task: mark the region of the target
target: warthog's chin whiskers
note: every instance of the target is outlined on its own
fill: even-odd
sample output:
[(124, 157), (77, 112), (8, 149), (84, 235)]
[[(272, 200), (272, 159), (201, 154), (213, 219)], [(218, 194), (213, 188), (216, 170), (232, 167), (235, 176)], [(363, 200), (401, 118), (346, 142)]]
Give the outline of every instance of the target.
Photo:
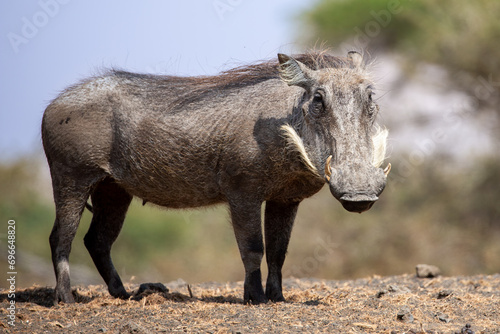
[(372, 137), (372, 141), (374, 150), (373, 160), (372, 162), (373, 166), (379, 168), (382, 164), (385, 159), (386, 155), (386, 148), (387, 144), (388, 130), (384, 128), (377, 127), (375, 135)]

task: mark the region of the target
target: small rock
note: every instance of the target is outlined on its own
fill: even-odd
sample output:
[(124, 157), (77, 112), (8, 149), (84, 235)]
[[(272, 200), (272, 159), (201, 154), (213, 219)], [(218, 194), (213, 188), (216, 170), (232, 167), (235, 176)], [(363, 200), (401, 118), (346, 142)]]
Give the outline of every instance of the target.
[(453, 291), (451, 290), (446, 289), (444, 290), (439, 291), (437, 298), (438, 299), (443, 299), (453, 294)]
[(378, 291), (376, 295), (376, 298), (380, 298), (384, 295), (388, 293), (388, 290), (383, 289), (383, 290)]
[(387, 289), (383, 289), (377, 292), (376, 297), (376, 298), (380, 298), (384, 295), (389, 293), (398, 294), (396, 295), (409, 293), (412, 291), (407, 287), (403, 286), (401, 287), (397, 285), (393, 284), (389, 284), (391, 285), (388, 285)]
[(410, 289), (404, 286), (401, 287), (397, 285), (392, 284), (388, 286), (388, 291), (391, 292), (399, 294), (404, 294), (412, 292), (410, 290)]
[(414, 320), (414, 318), (410, 312), (410, 308), (408, 306), (404, 306), (397, 314), (397, 320), (399, 320), (408, 323), (412, 323)]
[(458, 334), (475, 334), (475, 332), (471, 329), (471, 325), (470, 324), (466, 324), (461, 330), (460, 332), (455, 332)]
[(433, 265), (420, 264), (416, 266), (416, 273), (417, 277), (422, 278), (431, 278), (439, 276), (441, 272), (439, 268)]
[(400, 288), (396, 285), (391, 284), (391, 285), (388, 286), (388, 290), (391, 292), (397, 292), (399, 289)]
[(436, 316), (439, 320), (443, 322), (448, 323), (450, 322), (449, 316), (446, 314), (440, 312), (436, 314)]

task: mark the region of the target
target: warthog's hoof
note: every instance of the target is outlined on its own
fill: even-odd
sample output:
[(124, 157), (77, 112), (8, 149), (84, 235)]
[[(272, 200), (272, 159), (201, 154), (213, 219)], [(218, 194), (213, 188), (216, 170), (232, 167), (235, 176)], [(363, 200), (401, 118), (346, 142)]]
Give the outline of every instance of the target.
[(68, 304), (76, 303), (75, 302), (73, 295), (71, 291), (60, 291), (60, 290), (56, 288), (54, 296), (54, 300), (53, 302), (54, 306), (59, 304), (58, 303), (60, 302)]

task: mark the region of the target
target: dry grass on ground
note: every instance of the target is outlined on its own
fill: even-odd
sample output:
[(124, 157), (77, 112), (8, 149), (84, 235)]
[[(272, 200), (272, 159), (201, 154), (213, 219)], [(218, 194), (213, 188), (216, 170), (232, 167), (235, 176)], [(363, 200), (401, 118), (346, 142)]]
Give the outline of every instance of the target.
[[(264, 332), (289, 333), (500, 333), (500, 274), (490, 276), (418, 278), (413, 275), (382, 277), (345, 281), (330, 281), (311, 279), (287, 279), (284, 283), (286, 302), (254, 306), (242, 304), (242, 283), (205, 283), (191, 286), (192, 297), (185, 282), (180, 281), (167, 284), (170, 291), (166, 293), (144, 293), (130, 300), (112, 299), (103, 286), (78, 287), (74, 291), (77, 304), (51, 306), (53, 288), (32, 287), (17, 292), (15, 327), (8, 326), (8, 297), (4, 290), (0, 293), (0, 332), (14, 333), (126, 333), (186, 332), (217, 333), (260, 333)], [(128, 286), (130, 290), (138, 286)]]

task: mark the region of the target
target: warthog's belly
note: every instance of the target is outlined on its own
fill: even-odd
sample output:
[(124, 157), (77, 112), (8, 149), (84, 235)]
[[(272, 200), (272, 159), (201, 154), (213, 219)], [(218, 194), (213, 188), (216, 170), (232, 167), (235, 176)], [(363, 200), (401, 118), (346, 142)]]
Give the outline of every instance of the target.
[(166, 207), (177, 208), (187, 208), (212, 205), (225, 201), (225, 197), (222, 193), (217, 183), (207, 175), (204, 177), (182, 178), (178, 178), (166, 175), (159, 177), (149, 175), (142, 178), (135, 179), (131, 178), (118, 181), (129, 193), (142, 199), (143, 201)]

